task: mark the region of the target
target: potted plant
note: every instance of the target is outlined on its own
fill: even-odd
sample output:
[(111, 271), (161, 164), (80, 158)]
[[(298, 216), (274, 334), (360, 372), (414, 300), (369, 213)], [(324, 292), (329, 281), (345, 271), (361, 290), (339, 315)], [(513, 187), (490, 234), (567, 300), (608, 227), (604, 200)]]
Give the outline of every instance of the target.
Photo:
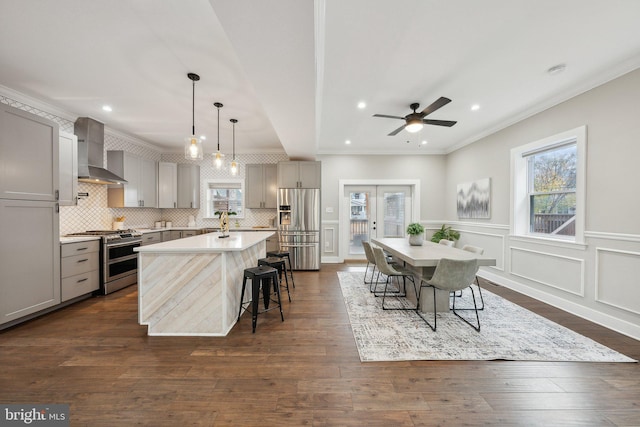
[(460, 233), (449, 226), (447, 227), (444, 223), (441, 228), (434, 233), (431, 239), (432, 242), (438, 243), (442, 239), (450, 240), (451, 241), (457, 241), (460, 237)]
[(412, 223), (408, 225), (406, 232), (410, 236), (409, 241), (410, 245), (416, 246), (420, 246), (423, 242), (423, 238), (424, 228), (421, 224), (417, 223)]

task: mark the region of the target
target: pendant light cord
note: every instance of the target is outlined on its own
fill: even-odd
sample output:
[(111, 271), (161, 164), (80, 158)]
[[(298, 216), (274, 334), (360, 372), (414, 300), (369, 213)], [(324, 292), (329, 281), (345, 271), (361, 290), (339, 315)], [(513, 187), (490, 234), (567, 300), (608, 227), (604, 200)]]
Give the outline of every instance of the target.
[(195, 80), (193, 80), (192, 83), (192, 135), (196, 136), (195, 135)]

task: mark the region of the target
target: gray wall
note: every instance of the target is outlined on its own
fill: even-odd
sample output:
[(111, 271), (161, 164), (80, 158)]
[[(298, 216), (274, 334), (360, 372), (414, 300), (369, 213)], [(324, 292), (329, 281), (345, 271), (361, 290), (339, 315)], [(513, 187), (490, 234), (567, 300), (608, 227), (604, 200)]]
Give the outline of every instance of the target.
[[(484, 275), (498, 282), (635, 337), (640, 337), (640, 200), (636, 189), (640, 181), (640, 123), (637, 104), (640, 97), (640, 70), (636, 70), (509, 127), (447, 156), (444, 200), (445, 218), (463, 233), (462, 242), (485, 244), (499, 260), (498, 268), (484, 269)], [(585, 245), (557, 244), (510, 236), (510, 149), (583, 125), (587, 126), (586, 206)], [(458, 220), (456, 212), (456, 185), (486, 177), (492, 178), (491, 220)]]

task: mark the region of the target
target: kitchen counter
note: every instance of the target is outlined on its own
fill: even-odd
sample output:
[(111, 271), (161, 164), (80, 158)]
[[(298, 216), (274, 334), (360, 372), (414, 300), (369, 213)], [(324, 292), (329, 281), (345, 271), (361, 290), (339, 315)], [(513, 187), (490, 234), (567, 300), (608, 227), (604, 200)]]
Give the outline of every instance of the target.
[[(135, 249), (138, 253), (138, 285), (139, 323), (148, 327), (148, 335), (189, 336), (225, 336), (237, 321), (244, 269), (257, 266), (257, 260), (266, 256), (266, 239), (274, 235), (273, 231), (252, 232), (235, 232), (226, 238), (219, 238), (216, 232), (139, 247)], [(245, 292), (245, 300), (251, 299), (251, 292)]]
[(61, 244), (75, 243), (80, 242), (94, 240), (98, 240), (102, 238), (99, 236), (60, 236), (59, 240)]

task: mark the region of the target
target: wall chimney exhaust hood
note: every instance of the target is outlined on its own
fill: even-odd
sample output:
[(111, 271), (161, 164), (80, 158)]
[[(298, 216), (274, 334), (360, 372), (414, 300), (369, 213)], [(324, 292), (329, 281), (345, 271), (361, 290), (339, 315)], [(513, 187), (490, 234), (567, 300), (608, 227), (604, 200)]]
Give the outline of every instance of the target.
[(79, 117), (74, 124), (74, 132), (78, 139), (78, 181), (99, 184), (120, 184), (127, 183), (126, 180), (104, 168), (104, 124), (87, 117)]

